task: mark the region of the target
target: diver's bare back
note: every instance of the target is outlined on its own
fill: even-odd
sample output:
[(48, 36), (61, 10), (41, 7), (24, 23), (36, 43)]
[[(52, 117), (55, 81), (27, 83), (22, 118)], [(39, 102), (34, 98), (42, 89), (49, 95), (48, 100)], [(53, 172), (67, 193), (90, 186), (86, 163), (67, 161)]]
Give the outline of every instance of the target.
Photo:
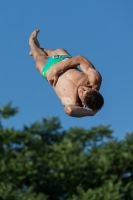
[[(88, 75), (81, 71), (75, 68), (71, 69), (69, 69), (60, 75), (57, 82), (56, 87), (55, 85), (54, 89), (57, 95), (60, 99), (62, 103), (64, 106), (69, 105), (76, 105), (81, 107), (83, 106), (80, 99), (79, 100), (78, 93), (78, 87), (81, 86), (92, 86), (92, 79), (90, 75), (90, 79)], [(94, 89), (98, 89), (100, 88), (99, 83), (94, 86), (94, 83), (93, 86), (97, 88)], [(94, 77), (94, 72), (92, 72), (92, 73)], [(95, 74), (98, 76), (99, 76), (99, 74)], [(96, 71), (95, 69), (94, 71)], [(91, 73), (90, 74), (91, 76)]]

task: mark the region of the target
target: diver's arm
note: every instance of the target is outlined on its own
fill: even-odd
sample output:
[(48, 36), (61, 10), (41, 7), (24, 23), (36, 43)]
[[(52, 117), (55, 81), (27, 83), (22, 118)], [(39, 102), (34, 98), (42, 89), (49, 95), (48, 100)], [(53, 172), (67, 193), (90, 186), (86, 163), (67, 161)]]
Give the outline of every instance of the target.
[(97, 110), (95, 111), (91, 110), (87, 110), (81, 107), (72, 105), (68, 105), (66, 106), (65, 106), (64, 110), (66, 114), (68, 114), (70, 116), (79, 118), (82, 117), (89, 116), (93, 116), (99, 111)]
[(95, 69), (91, 62), (86, 59), (85, 57), (81, 56), (75, 56), (75, 57), (65, 60), (61, 62), (59, 62), (55, 64), (48, 70), (46, 75), (47, 77), (47, 79), (51, 85), (55, 86), (58, 79), (58, 74), (61, 72), (71, 68), (78, 67), (76, 66), (80, 65), (80, 67), (84, 73), (88, 74), (89, 73), (89, 69), (91, 69), (95, 70)]
[(68, 69), (73, 68), (78, 66), (80, 62), (79, 56), (78, 56), (68, 59), (65, 60), (57, 63), (55, 64), (47, 71), (46, 76), (47, 79), (49, 83), (53, 86), (55, 86), (58, 80), (58, 75), (59, 73)]

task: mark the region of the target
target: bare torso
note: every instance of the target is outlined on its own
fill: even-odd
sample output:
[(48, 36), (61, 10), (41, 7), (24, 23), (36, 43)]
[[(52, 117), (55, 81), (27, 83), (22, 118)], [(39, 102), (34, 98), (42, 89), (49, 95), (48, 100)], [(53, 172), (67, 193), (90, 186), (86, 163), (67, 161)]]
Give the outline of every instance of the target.
[(58, 81), (54, 89), (57, 95), (61, 101), (64, 106), (69, 105), (76, 105), (81, 107), (83, 106), (78, 96), (78, 90), (79, 86), (89, 86), (97, 90), (99, 90), (101, 83), (101, 77), (99, 73), (94, 69), (90, 69), (90, 71), (89, 75), (88, 75), (81, 71), (76, 68), (72, 68), (74, 69), (69, 69), (63, 73), (59, 76)]
[[(94, 115), (99, 111), (95, 109), (93, 110), (91, 109), (87, 110), (83, 108), (82, 107), (87, 105), (86, 101), (84, 101), (86, 93), (90, 91), (94, 91), (91, 89), (99, 90), (99, 89), (101, 85), (102, 78), (100, 74), (95, 69), (95, 68), (91, 62), (83, 56), (78, 55), (72, 58), (67, 58), (62, 61), (58, 62), (48, 69), (46, 76), (48, 81), (53, 87), (57, 95), (65, 107), (64, 110), (68, 115), (75, 117), (93, 116)], [(48, 60), (49, 57), (56, 55), (70, 55), (67, 51), (63, 49), (51, 50), (40, 48), (40, 45), (37, 39), (37, 35), (39, 32), (39, 30), (35, 30), (31, 35), (29, 40), (29, 44), (31, 48), (30, 56), (32, 54), (36, 63), (36, 67), (40, 74), (42, 74), (42, 70), (46, 64)], [(75, 67), (79, 66), (82, 70), (82, 72)], [(89, 87), (91, 88), (86, 88)]]

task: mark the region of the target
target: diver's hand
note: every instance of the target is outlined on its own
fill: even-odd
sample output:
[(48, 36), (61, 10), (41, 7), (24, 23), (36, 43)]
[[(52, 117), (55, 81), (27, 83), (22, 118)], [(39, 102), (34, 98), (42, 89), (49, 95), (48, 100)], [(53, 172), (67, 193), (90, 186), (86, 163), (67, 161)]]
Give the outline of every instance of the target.
[(46, 75), (48, 82), (54, 87), (55, 87), (58, 80), (58, 76), (59, 77), (57, 73), (56, 69), (54, 70), (48, 70), (48, 71)]
[(54, 87), (55, 87), (58, 80), (58, 75), (54, 75), (51, 80), (51, 78), (49, 79), (47, 79), (50, 84)]
[(94, 110), (90, 109), (88, 110), (90, 115), (93, 116), (101, 109)]

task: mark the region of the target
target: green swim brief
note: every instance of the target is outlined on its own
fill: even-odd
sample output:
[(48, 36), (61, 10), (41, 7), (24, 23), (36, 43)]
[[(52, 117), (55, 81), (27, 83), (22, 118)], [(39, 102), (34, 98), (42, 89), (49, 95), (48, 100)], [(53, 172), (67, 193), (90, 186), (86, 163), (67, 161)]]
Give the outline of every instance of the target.
[(42, 73), (41, 73), (44, 78), (46, 79), (46, 74), (50, 67), (51, 67), (58, 62), (59, 62), (65, 59), (66, 58), (72, 58), (72, 56), (70, 55), (55, 55), (53, 56), (48, 58), (48, 60), (42, 70)]

